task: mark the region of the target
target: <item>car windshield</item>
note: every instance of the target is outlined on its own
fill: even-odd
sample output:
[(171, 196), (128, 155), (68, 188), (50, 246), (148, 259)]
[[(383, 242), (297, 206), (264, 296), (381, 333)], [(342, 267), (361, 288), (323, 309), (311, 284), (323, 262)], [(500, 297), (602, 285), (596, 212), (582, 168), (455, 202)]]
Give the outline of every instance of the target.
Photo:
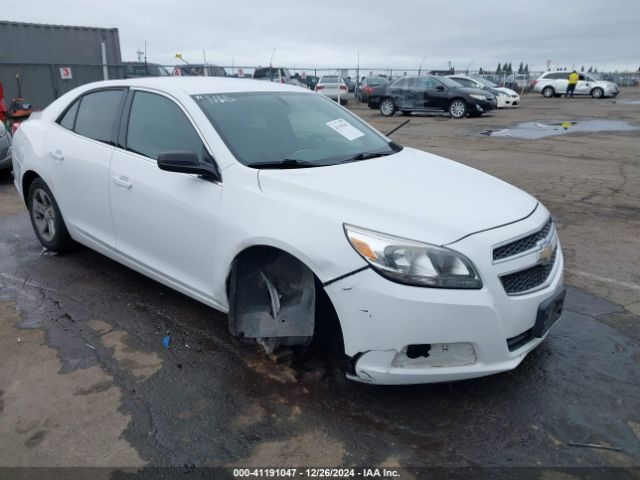
[(499, 87), (496, 84), (489, 80), (479, 76), (474, 76), (470, 78), (474, 79), (486, 87), (491, 88), (495, 88)]
[(341, 83), (341, 79), (339, 77), (335, 76), (324, 76), (320, 79), (320, 83)]
[(395, 153), (398, 148), (358, 118), (339, 106), (334, 101), (317, 94), (290, 92), (244, 92), (220, 94), (198, 94), (193, 97), (237, 159), (243, 164), (259, 168), (261, 164), (270, 164), (287, 160), (294, 160), (309, 166), (324, 166), (333, 165), (354, 159), (358, 154), (377, 154), (384, 155)]
[(444, 77), (437, 77), (437, 79), (435, 79), (448, 87), (454, 88), (458, 88), (463, 86), (461, 84), (451, 79)]

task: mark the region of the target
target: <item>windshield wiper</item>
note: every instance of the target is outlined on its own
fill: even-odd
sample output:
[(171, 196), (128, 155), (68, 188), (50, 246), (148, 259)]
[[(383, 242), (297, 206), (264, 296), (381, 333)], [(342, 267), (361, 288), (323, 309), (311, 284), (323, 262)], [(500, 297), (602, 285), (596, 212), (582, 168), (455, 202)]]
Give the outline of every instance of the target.
[(395, 150), (391, 152), (362, 152), (355, 155), (339, 163), (346, 163), (359, 161), (374, 158), (387, 156), (396, 153)]
[(315, 163), (303, 160), (293, 159), (282, 159), (282, 160), (263, 162), (256, 162), (247, 164), (247, 166), (254, 168), (265, 169), (284, 169), (305, 168), (316, 167), (321, 166)]
[(381, 152), (362, 152), (355, 155), (339, 163), (347, 163), (352, 162), (374, 158), (387, 156), (392, 155), (402, 150), (402, 146), (393, 142), (389, 142), (389, 146), (393, 151)]

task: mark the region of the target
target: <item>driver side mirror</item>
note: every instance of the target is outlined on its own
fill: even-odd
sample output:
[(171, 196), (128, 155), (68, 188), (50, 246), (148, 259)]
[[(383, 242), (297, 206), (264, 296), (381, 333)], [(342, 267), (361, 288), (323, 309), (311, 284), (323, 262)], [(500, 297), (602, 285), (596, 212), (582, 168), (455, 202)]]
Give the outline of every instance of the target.
[(441, 85), (438, 85), (436, 88), (436, 90), (441, 92), (444, 91), (445, 91), (445, 87)]
[(158, 153), (157, 164), (160, 169), (165, 171), (198, 175), (207, 180), (220, 182), (221, 178), (217, 168), (212, 165), (204, 164), (200, 163), (198, 156), (195, 152), (188, 150), (178, 150), (174, 151), (169, 151)]

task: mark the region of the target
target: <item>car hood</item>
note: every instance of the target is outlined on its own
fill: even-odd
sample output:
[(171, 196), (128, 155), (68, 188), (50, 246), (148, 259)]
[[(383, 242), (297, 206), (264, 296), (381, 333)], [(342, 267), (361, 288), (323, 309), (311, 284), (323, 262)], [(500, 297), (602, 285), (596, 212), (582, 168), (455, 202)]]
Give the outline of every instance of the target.
[(265, 194), (321, 217), (411, 239), (420, 240), (439, 245), (450, 243), (470, 234), (523, 219), (535, 209), (538, 202), (530, 195), (494, 177), (456, 162), (428, 153), (405, 147), (402, 151), (389, 156), (327, 167), (281, 170), (260, 170), (258, 176), (261, 189)]
[(519, 95), (513, 90), (508, 88), (502, 87), (497, 87), (492, 89), (495, 90), (503, 92), (511, 96), (515, 95)]

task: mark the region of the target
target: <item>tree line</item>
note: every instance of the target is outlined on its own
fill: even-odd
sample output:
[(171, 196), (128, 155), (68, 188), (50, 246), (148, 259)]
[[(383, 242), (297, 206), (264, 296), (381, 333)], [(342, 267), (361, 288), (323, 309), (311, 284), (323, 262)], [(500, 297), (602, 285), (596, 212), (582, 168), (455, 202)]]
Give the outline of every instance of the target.
[[(503, 63), (498, 63), (496, 70), (492, 72), (485, 70), (481, 67), (479, 68), (478, 73), (480, 75), (487, 73), (492, 73), (496, 75), (511, 75), (515, 73), (520, 74), (529, 75), (529, 69), (528, 64), (520, 63), (516, 71), (515, 72), (511, 62), (505, 62)], [(589, 73), (598, 73), (598, 69), (593, 67), (594, 66), (590, 66), (586, 71)], [(569, 71), (567, 67), (557, 68), (557, 70)], [(585, 66), (582, 66), (580, 70), (581, 72), (585, 72)]]

